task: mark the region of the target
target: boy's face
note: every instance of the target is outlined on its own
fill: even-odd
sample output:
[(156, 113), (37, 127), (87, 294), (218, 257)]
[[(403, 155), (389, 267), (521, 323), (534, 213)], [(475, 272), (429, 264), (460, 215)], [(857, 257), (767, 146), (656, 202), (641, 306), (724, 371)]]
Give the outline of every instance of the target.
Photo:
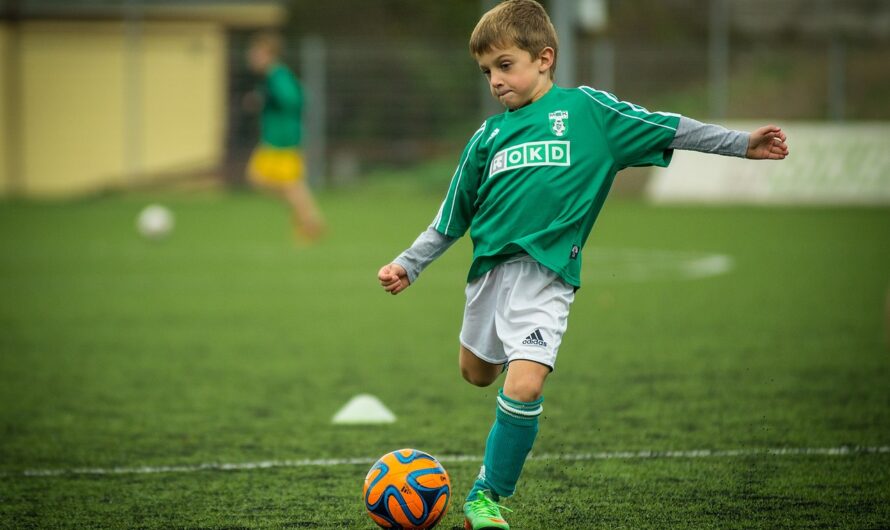
[(481, 70), (487, 78), (492, 95), (501, 103), (512, 111), (537, 100), (547, 92), (552, 85), (550, 73), (554, 58), (553, 48), (546, 47), (536, 57), (514, 45), (506, 48), (494, 48), (476, 57)]
[(268, 47), (260, 44), (252, 44), (248, 51), (248, 63), (251, 69), (252, 70), (257, 73), (264, 73), (272, 62), (274, 58)]

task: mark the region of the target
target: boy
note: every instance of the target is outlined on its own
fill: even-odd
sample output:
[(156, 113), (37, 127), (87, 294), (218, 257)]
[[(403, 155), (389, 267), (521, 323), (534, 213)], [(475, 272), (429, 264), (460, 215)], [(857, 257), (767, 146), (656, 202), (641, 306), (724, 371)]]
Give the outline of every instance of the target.
[[(272, 33), (260, 33), (253, 38), (248, 53), (248, 63), (254, 72), (263, 76), (261, 120), (261, 143), (254, 151), (248, 164), (248, 177), (254, 185), (275, 192), (283, 197), (291, 209), (295, 235), (299, 241), (312, 242), (320, 237), (324, 229), (324, 225), (311, 192), (304, 178), (304, 164), (300, 148), (302, 132), (300, 120), (303, 100), (301, 87), (293, 74), (279, 59), (282, 46), (281, 38)], [(258, 94), (249, 94), (245, 101), (247, 106), (259, 107)]]
[(378, 278), (386, 291), (397, 295), (415, 281), (422, 270), (470, 228), (474, 251), (466, 291), (467, 299), (460, 337), (460, 372), (469, 383), (487, 387), (506, 371), (504, 386), (498, 393), (495, 420), (487, 438), (483, 466), (465, 502), (466, 529), (507, 528), (496, 501), (513, 494), (522, 468), (537, 434), (545, 378), (552, 370), (567, 323), (568, 311), (580, 282), (582, 249), (618, 170), (631, 166), (668, 165), (674, 149), (689, 149), (756, 159), (782, 159), (789, 153), (781, 129), (768, 125), (748, 134), (701, 123), (674, 114), (654, 113), (588, 87), (566, 89), (554, 85), (552, 79), (557, 56), (557, 36), (546, 12), (535, 0), (507, 0), (483, 15), (470, 38), (470, 50), (490, 84), (491, 92), (508, 110), (490, 118), (472, 136), (461, 157), (445, 199), (431, 226), (403, 253), (379, 271)]

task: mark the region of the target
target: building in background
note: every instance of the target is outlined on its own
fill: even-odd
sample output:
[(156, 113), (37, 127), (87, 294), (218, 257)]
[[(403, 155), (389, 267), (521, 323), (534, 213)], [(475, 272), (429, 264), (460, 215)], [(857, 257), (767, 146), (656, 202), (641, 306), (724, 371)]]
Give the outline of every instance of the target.
[(0, 23), (0, 195), (51, 197), (80, 195), (101, 190), (127, 187), (154, 180), (217, 170), (224, 160), (229, 56), (228, 33), (234, 28), (275, 26), (284, 23), (285, 11), (276, 4), (151, 4), (29, 2), (13, 3)]
[[(0, 14), (0, 195), (69, 195), (212, 171), (233, 186), (242, 182), (244, 166), (256, 139), (256, 117), (241, 107), (241, 97), (257, 83), (243, 61), (249, 35), (258, 28), (279, 27), (286, 38), (285, 62), (294, 69), (306, 89), (306, 150), (313, 184), (344, 184), (378, 168), (407, 167), (439, 157), (451, 159), (487, 115), (498, 111), (467, 48), (467, 39), (481, 12), (498, 0), (450, 0), (443, 2), (392, 0), (284, 0), (262, 3), (239, 0), (183, 0), (179, 2), (136, 0), (7, 0)], [(561, 40), (573, 50), (560, 57), (558, 72), (571, 73), (572, 84), (589, 84), (654, 110), (667, 110), (715, 122), (752, 120), (857, 122), (890, 121), (890, 2), (879, 0), (653, 0), (542, 0), (560, 25)], [(618, 188), (634, 182), (634, 178), (621, 178)]]

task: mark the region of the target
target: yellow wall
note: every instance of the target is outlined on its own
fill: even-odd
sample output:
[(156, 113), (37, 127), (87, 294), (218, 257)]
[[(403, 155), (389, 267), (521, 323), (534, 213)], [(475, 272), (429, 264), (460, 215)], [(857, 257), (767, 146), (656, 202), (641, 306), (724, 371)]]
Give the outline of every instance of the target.
[(9, 140), (9, 120), (7, 102), (9, 95), (8, 85), (11, 81), (8, 75), (9, 47), (9, 29), (7, 25), (0, 23), (0, 197), (5, 196), (9, 191), (11, 185), (9, 172), (10, 164), (8, 144)]
[(123, 26), (118, 23), (47, 23), (27, 23), (21, 29), (22, 85), (20, 108), (22, 127), (21, 145), (24, 192), (29, 195), (60, 195), (91, 190), (117, 181), (123, 175), (124, 107), (124, 69)]
[(22, 25), (21, 38), (21, 159), (24, 193), (34, 196), (62, 196), (127, 185), (159, 173), (206, 170), (222, 161), (225, 93), (225, 35), (222, 27), (212, 23), (184, 23), (146, 22), (138, 32), (132, 32), (121, 22), (29, 22)]
[(143, 149), (144, 170), (150, 173), (207, 168), (219, 163), (223, 158), (226, 73), (224, 33), (216, 26), (209, 24), (167, 24), (157, 23), (147, 27), (143, 37), (144, 51), (142, 56), (141, 87), (143, 106)]

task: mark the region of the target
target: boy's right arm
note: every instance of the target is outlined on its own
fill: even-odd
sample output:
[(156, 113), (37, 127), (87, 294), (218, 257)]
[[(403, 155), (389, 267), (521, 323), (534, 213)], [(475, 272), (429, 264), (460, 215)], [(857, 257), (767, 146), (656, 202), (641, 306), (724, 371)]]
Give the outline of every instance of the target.
[(411, 246), (403, 252), (391, 263), (382, 267), (378, 273), (378, 278), (385, 291), (395, 295), (402, 291), (412, 284), (423, 270), (456, 242), (458, 238), (446, 236), (440, 233), (434, 226), (430, 226), (427, 230), (420, 234)]

